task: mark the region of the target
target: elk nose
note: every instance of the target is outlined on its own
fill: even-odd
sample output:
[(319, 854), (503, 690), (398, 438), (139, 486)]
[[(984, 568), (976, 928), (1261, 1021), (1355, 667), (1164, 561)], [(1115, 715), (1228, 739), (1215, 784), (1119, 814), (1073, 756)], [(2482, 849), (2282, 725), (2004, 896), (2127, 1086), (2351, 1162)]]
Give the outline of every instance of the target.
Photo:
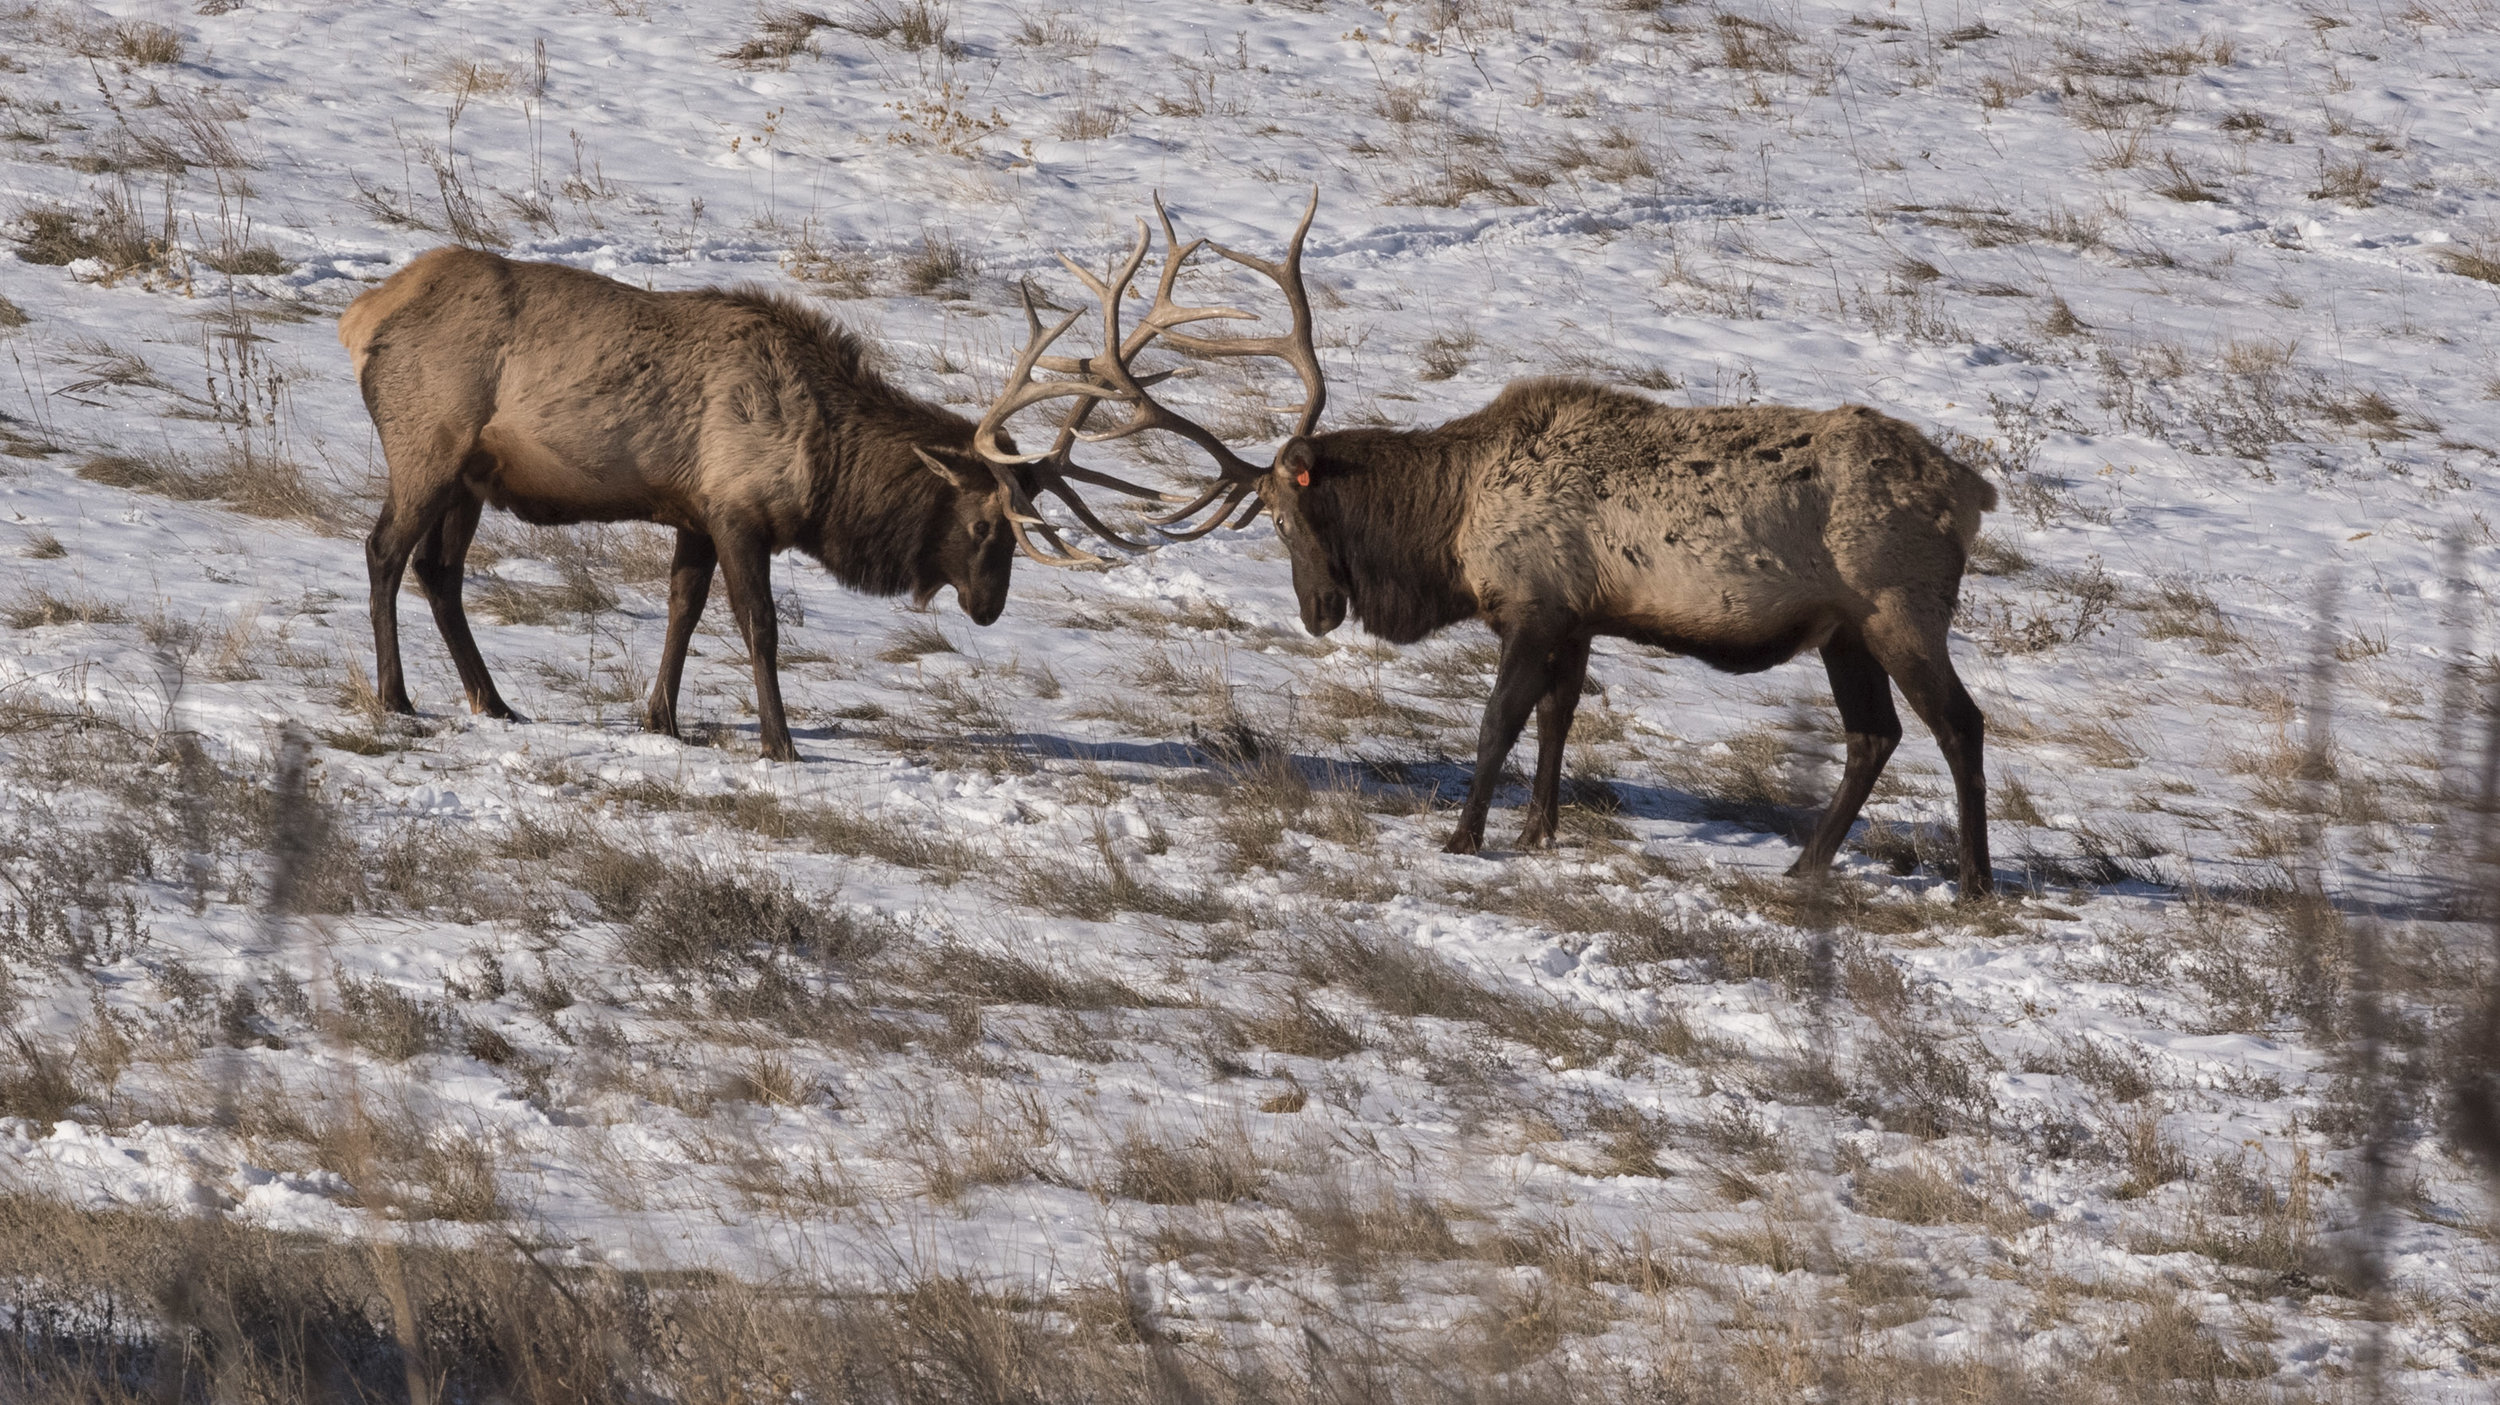
[(1342, 623), (1346, 610), (1346, 602), (1344, 596), (1333, 594), (1314, 598), (1306, 602), (1302, 613), (1307, 632), (1315, 637), (1327, 635)]

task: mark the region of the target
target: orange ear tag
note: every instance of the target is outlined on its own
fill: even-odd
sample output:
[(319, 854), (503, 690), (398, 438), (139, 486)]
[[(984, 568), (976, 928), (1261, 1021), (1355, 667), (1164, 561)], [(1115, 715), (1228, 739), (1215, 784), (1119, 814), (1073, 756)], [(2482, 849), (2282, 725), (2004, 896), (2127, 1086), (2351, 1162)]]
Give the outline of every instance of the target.
[(1310, 472), (1306, 469), (1297, 473), (1295, 482), (1300, 486), (1309, 487), (1310, 481)]

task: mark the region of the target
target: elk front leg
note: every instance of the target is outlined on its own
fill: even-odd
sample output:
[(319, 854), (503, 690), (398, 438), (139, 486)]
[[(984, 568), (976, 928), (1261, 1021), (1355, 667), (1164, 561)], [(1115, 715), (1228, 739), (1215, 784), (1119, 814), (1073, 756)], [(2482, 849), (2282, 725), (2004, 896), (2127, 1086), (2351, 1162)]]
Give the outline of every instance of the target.
[(1476, 762), (1469, 793), (1457, 826), (1444, 846), (1445, 853), (1472, 854), (1480, 849), (1487, 816), (1503, 764), (1531, 712), (1548, 691), (1557, 643), (1563, 636), (1562, 631), (1522, 627), (1506, 635), (1495, 687), (1481, 721)]
[(1834, 640), (1821, 653), (1847, 739), (1847, 756), (1843, 778), (1826, 811), (1786, 876), (1799, 877), (1821, 873), (1830, 866), (1903, 733), (1891, 696), (1891, 683), (1880, 662), (1856, 639)]
[(769, 582), (769, 550), (761, 536), (746, 532), (714, 538), (734, 615), (748, 649), (754, 677), (762, 754), (771, 760), (796, 762), (799, 757), (788, 730), (777, 674), (777, 622)]
[(484, 504), (473, 495), (465, 493), (456, 498), (413, 557), (413, 566), (460, 677), (471, 711), (501, 720), (518, 720), (515, 713), (499, 695), (465, 615), (463, 596), (466, 555), (474, 536)]
[(714, 542), (706, 532), (680, 528), (671, 570), (669, 608), (663, 649), (646, 714), (646, 730), (675, 737), (679, 735), (676, 707), (683, 667), (693, 635), (705, 607), (718, 558)]
[(1559, 816), (1559, 791), (1566, 741), (1586, 679), (1590, 640), (1576, 637), (1557, 648), (1553, 656), (1548, 687), (1537, 706), (1538, 762), (1529, 807), (1517, 845), (1524, 849), (1552, 844)]

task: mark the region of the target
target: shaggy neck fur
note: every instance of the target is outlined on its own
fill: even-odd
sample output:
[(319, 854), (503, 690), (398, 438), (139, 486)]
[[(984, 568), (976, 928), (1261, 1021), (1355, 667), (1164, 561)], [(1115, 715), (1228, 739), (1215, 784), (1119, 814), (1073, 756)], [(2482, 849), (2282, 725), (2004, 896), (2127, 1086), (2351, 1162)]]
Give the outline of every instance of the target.
[(785, 343), (805, 348), (799, 383), (814, 387), (816, 402), (800, 449), (823, 467), (810, 477), (818, 492), (807, 513), (814, 537), (790, 543), (820, 560), (844, 585), (865, 593), (891, 596), (940, 584), (937, 550), (952, 519), (956, 489), (920, 462), (914, 450), (969, 452), (974, 425), (969, 420), (900, 391), (866, 364), (866, 348), (854, 334), (812, 311), (770, 295), (741, 293), (741, 302), (799, 334)]
[(1373, 634), (1394, 643), (1411, 643), (1438, 629), (1475, 616), (1480, 605), (1462, 580), (1455, 544), (1464, 518), (1469, 473), (1479, 437), (1468, 418), (1433, 429), (1409, 431), (1370, 429), (1332, 432), (1311, 439), (1317, 458), (1310, 486), (1300, 494), (1302, 510), (1316, 538), (1327, 545), (1353, 615)]

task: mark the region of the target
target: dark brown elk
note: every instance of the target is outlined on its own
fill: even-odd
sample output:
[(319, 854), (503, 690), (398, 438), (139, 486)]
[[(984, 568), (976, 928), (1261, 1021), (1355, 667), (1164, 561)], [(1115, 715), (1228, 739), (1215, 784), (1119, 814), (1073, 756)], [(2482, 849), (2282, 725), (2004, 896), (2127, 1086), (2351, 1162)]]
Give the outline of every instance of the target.
[[(1550, 843), (1556, 828), (1564, 748), (1596, 635), (1619, 637), (1693, 656), (1725, 672), (1757, 672), (1819, 648), (1848, 740), (1845, 775), (1790, 874), (1827, 870), (1902, 734), (1890, 691), (1896, 685), (1939, 742), (1957, 788), (1960, 892), (1967, 898), (1991, 891), (1980, 712), (1955, 674), (1946, 646), (1964, 565), (1995, 489), (1908, 425), (1866, 408), (1676, 408), (1581, 380), (1541, 379), (1513, 383), (1485, 408), (1430, 429), (1315, 431), (1326, 397), (1299, 263), (1313, 212), (1306, 212), (1281, 262), (1212, 247), (1279, 285), (1292, 325), (1279, 336), (1227, 339), (1169, 331), (1199, 317), (1248, 314), (1172, 303), (1173, 274), (1206, 240), (1179, 247), (1165, 216), (1166, 260), (1157, 297), (1136, 331), (1121, 335), (1119, 301), (1151, 242), (1144, 223), (1124, 273), (1089, 283), (1104, 308), (1103, 350), (1087, 358), (1040, 357), (1040, 327), (999, 409), (1062, 396), (1124, 406), (1125, 418), (1093, 439), (1164, 429), (1186, 436), (1216, 462), (1218, 477), (1195, 501), (1161, 520), (1183, 539), (1269, 512), (1288, 550), (1305, 628), (1325, 635), (1351, 611), (1373, 634), (1404, 644), (1464, 620), (1482, 619), (1502, 642), (1497, 680), (1481, 722), (1471, 787), (1447, 851), (1476, 852), (1503, 763), (1532, 711), (1538, 718), (1539, 757), (1520, 844)], [(1131, 372), (1136, 354), (1155, 341), (1188, 357), (1275, 355), (1297, 370), (1308, 398), (1272, 464), (1254, 465), (1147, 393), (1156, 378)], [(1032, 382), (1036, 364), (1066, 378)]]
[(474, 711), (509, 719), (461, 606), (464, 560), (484, 507), (500, 507), (533, 524), (649, 521), (677, 529), (665, 640), (645, 724), (674, 736), (679, 676), (717, 564), (752, 665), (763, 754), (795, 761), (777, 678), (777, 632), (768, 559), (785, 548), (808, 552), (853, 590), (928, 600), (949, 584), (966, 615), (986, 626), (1003, 611), (1016, 552), (1053, 566), (1100, 560), (1063, 542), (1034, 508), (1037, 492), (1057, 493), (1087, 525), (1115, 542), (1068, 481), (1070, 477), (1148, 498), (1158, 494), (1104, 476), (1042, 463), (992, 464), (971, 451), (982, 426), (902, 392), (868, 367), (865, 347), (849, 333), (786, 299), (752, 290), (645, 291), (581, 270), (450, 247), (430, 251), (352, 303), (338, 325), (389, 465), (387, 496), (367, 544), (377, 689), (384, 708), (411, 713), (397, 640), (396, 595), (411, 558)]

